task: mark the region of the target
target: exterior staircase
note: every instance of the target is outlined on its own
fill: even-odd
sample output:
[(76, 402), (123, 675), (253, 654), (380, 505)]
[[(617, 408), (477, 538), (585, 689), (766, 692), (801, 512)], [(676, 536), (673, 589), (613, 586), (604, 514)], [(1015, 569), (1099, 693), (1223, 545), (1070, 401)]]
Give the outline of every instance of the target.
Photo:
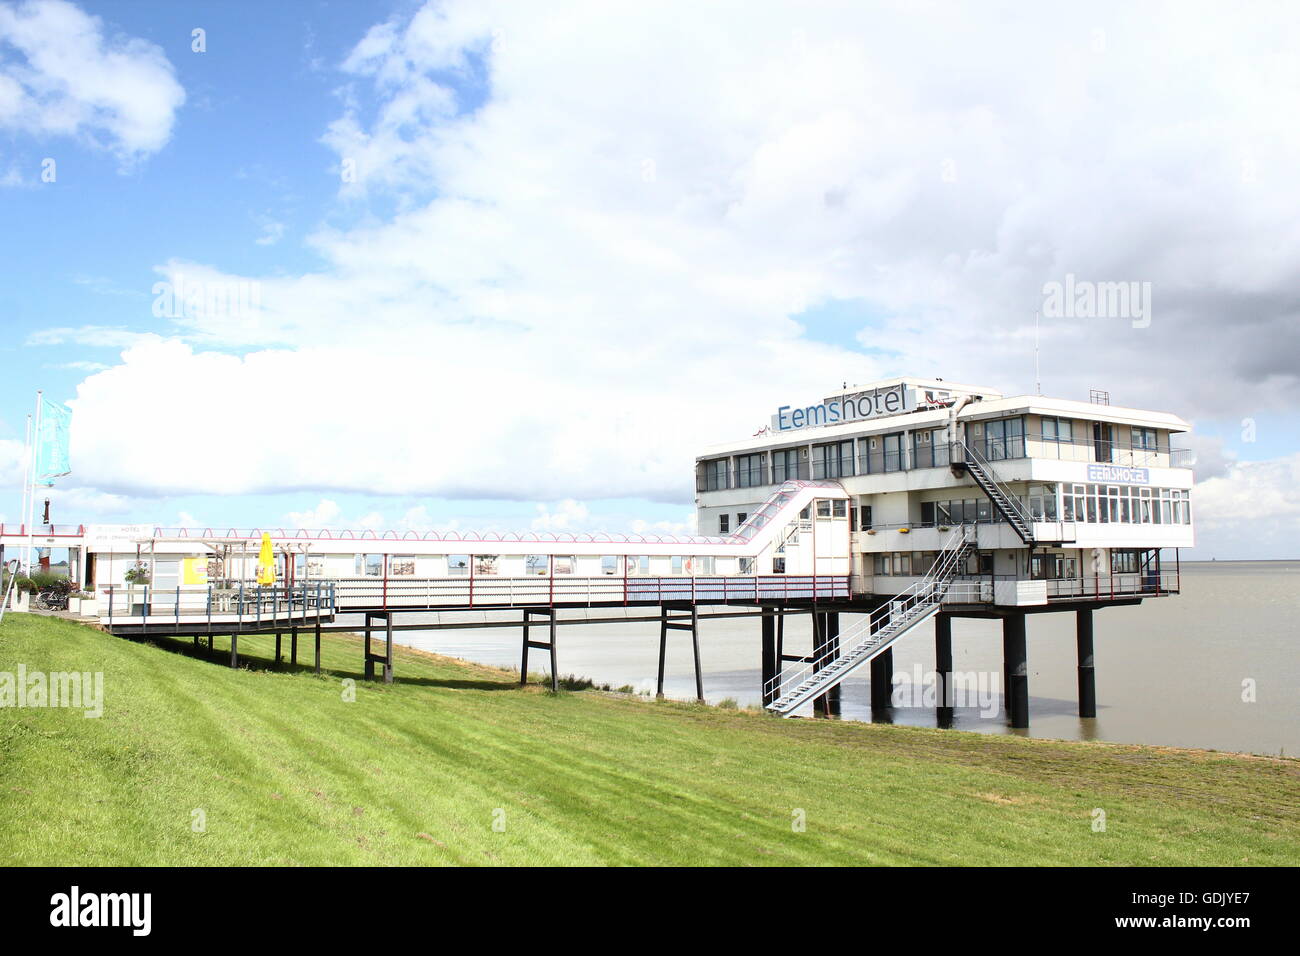
[(766, 708), (785, 716), (839, 683), (854, 671), (890, 646), (906, 632), (933, 616), (956, 588), (969, 587), (953, 580), (964, 568), (965, 560), (975, 547), (975, 529), (963, 524), (954, 530), (934, 565), (926, 576), (840, 636), (840, 647), (848, 646), (848, 651), (831, 650), (789, 677), (779, 674), (764, 685), (764, 698), (773, 700)]
[(984, 456), (973, 447), (964, 442), (956, 442), (957, 447), (963, 454), (954, 457), (951, 466), (953, 472), (958, 475), (963, 471), (970, 475), (998, 511), (1010, 524), (1022, 541), (1032, 546), (1035, 542), (1032, 519), (1028, 511), (1018, 498), (1014, 495), (1000, 482), (994, 469)]

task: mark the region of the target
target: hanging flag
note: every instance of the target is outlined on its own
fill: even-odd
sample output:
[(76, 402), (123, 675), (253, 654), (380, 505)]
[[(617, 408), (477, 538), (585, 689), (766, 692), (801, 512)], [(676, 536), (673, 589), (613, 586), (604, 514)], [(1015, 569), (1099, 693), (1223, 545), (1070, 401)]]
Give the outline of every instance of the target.
[(33, 484), (53, 487), (53, 479), (71, 473), (69, 451), (71, 410), (66, 406), (41, 397), (39, 430), (35, 438), (35, 468), (33, 472)]

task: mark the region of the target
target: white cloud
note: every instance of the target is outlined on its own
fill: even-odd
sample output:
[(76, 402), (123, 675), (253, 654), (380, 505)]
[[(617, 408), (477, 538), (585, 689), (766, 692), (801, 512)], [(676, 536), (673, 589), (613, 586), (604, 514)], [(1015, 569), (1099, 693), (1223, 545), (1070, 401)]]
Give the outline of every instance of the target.
[(1197, 554), (1225, 558), (1252, 558), (1264, 555), (1293, 558), (1300, 556), (1296, 541), (1300, 539), (1300, 502), (1294, 493), (1300, 478), (1300, 452), (1277, 460), (1231, 463), (1222, 476), (1207, 479), (1196, 486), (1193, 497), (1194, 517), (1197, 528)]
[(76, 136), (117, 154), (126, 164), (160, 150), (170, 138), (177, 110), (186, 96), (161, 48), (143, 39), (109, 34), (103, 21), (62, 0), (28, 0), (22, 3), (0, 3), (0, 126), (38, 136)]
[[(325, 142), (362, 171), (358, 194), (395, 199), (399, 213), (312, 238), (325, 265), (318, 273), (260, 278), (257, 313), (179, 316), (176, 341), (131, 341), (120, 365), (86, 379), (76, 401), (75, 450), (98, 486), (136, 492), (348, 491), (553, 501), (640, 495), (686, 503), (692, 457), (705, 443), (753, 433), (777, 403), (820, 399), (830, 387), (903, 371), (990, 384), (1010, 392), (1032, 389), (1032, 324), (1045, 282), (1065, 276), (1154, 282), (1154, 318), (1148, 329), (1121, 320), (1043, 321), (1044, 391), (1083, 398), (1089, 386), (1110, 387), (1115, 403), (1168, 408), (1191, 418), (1282, 407), (1295, 388), (1300, 344), (1292, 170), (1300, 159), (1300, 129), (1284, 119), (1298, 88), (1294, 16), (1282, 7), (1254, 21), (1212, 4), (1167, 14), (1126, 5), (1018, 11), (1014, 17), (950, 6), (939, 16), (904, 5), (788, 7), (726, 4), (687, 7), (659, 4), (612, 8), (452, 2), (372, 29), (345, 62), (353, 86)], [(862, 300), (867, 355), (809, 341), (791, 316), (831, 300)], [(142, 449), (116, 440), (118, 426), (143, 407), (168, 445)], [(488, 70), (486, 105), (468, 114), (447, 77), (466, 81), (480, 57)], [(251, 281), (211, 265), (171, 262), (160, 270), (207, 282)], [(224, 429), (204, 410), (215, 387)]]
[(552, 506), (544, 502), (537, 504), (537, 517), (532, 520), (531, 527), (535, 530), (570, 530), (574, 528), (584, 527), (590, 516), (590, 509), (583, 503), (570, 498), (561, 501)]
[(285, 224), (275, 221), (267, 221), (262, 224), (263, 234), (254, 241), (256, 245), (273, 245), (280, 241), (284, 234), (285, 230)]

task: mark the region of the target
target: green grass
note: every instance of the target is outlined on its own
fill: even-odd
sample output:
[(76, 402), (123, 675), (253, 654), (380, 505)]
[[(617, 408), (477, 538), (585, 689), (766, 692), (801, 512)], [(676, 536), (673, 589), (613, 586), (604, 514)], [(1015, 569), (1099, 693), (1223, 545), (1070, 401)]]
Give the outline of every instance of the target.
[[(552, 694), (536, 687), (520, 690), (508, 673), (411, 651), (398, 651), (395, 686), (357, 681), (355, 702), (343, 700), (343, 678), (360, 678), (359, 640), (326, 636), (323, 676), (269, 665), (273, 638), (241, 638), (249, 669), (229, 670), (220, 660), (193, 654), (188, 642), (138, 643), (50, 617), (11, 614), (0, 625), (0, 671), (103, 671), (105, 714), (97, 720), (69, 710), (0, 708), (0, 863), (12, 864), (1159, 864), (1294, 864), (1300, 861), (1300, 763), (1291, 760), (822, 721), (786, 721), (751, 711), (662, 702), (592, 690)], [(1092, 830), (1092, 809), (1106, 810), (1106, 832)], [(204, 833), (191, 830), (195, 809), (207, 815)], [(804, 833), (791, 827), (797, 808), (806, 816)]]

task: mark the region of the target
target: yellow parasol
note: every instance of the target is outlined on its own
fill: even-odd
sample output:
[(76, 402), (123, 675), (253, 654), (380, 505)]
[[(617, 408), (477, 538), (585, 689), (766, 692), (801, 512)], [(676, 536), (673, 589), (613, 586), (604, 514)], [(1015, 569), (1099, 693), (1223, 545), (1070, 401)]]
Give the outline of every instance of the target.
[(274, 585), (276, 581), (275, 563), (271, 536), (265, 531), (262, 535), (261, 546), (258, 561), (256, 578), (258, 585)]

